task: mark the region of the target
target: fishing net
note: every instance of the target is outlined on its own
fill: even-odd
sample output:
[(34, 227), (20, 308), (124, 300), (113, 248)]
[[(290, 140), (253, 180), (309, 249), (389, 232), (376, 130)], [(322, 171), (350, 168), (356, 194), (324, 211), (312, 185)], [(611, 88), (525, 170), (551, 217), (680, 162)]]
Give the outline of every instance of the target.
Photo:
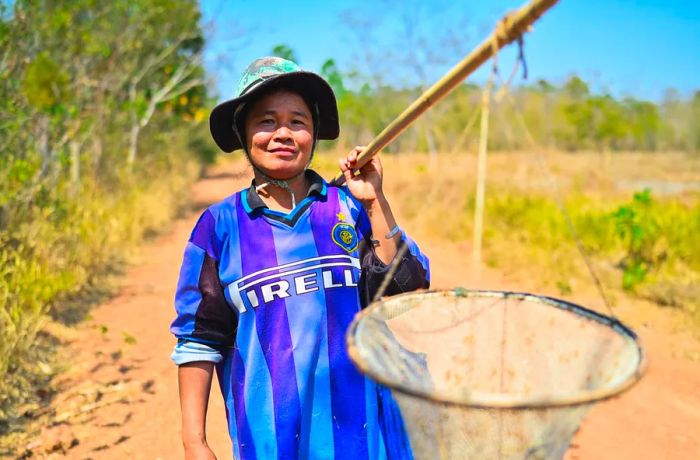
[(643, 352), (633, 331), (615, 320), (579, 306), (551, 298), (515, 292), (453, 290), (405, 294), (376, 302), (359, 314), (350, 327), (347, 338), (351, 358), (361, 371), (385, 387), (386, 395), (381, 400), (384, 424), (405, 429), (411, 447), (401, 454), (401, 446), (387, 446), (395, 457), (423, 459), (562, 459), (582, 419), (595, 402), (618, 394), (632, 385), (640, 378), (645, 362)]

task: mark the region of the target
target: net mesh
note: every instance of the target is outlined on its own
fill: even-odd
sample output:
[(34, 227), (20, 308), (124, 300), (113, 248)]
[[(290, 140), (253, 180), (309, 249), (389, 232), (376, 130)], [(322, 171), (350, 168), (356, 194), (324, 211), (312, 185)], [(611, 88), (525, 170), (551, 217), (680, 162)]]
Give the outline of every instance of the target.
[(376, 302), (357, 316), (348, 333), (349, 353), (356, 365), (371, 378), (389, 388), (398, 406), (409, 439), (413, 457), (419, 459), (485, 459), (561, 459), (580, 423), (594, 402), (618, 394), (638, 380), (644, 366), (644, 356), (634, 333), (619, 322), (576, 305), (546, 297), (504, 292), (456, 290), (405, 294)]

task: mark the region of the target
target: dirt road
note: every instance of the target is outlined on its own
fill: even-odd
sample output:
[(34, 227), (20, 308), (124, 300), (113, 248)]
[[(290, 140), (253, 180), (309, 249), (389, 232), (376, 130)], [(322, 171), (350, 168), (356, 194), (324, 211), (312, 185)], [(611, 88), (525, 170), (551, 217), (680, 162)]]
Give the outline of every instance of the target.
[[(56, 411), (55, 423), (26, 446), (36, 457), (88, 459), (181, 459), (180, 422), (175, 367), (168, 358), (174, 342), (167, 328), (173, 317), (172, 299), (184, 245), (200, 212), (196, 212), (175, 223), (171, 231), (144, 248), (137, 263), (126, 273), (119, 295), (92, 311), (92, 318), (67, 336), (72, 365), (55, 383), (63, 390), (53, 401)], [(637, 303), (621, 307), (619, 315), (639, 330), (649, 354), (650, 367), (643, 381), (620, 398), (597, 406), (584, 422), (567, 455), (567, 459), (700, 459), (700, 353), (697, 341), (678, 327), (670, 312), (651, 305)], [(528, 290), (527, 280), (508, 279), (493, 271), (486, 271), (478, 281), (465, 276), (464, 257), (454, 257), (459, 248), (421, 241), (433, 268), (433, 288), (448, 288), (456, 286)], [(200, 208), (237, 190), (246, 183), (239, 164), (199, 182), (193, 189), (194, 200)], [(230, 458), (231, 452), (220, 395), (215, 388), (212, 393), (207, 436), (220, 459)]]

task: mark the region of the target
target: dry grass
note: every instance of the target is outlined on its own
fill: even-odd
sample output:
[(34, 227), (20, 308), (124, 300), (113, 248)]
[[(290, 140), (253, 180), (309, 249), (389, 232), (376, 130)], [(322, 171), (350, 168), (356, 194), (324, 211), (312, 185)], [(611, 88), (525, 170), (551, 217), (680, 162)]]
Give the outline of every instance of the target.
[(123, 178), (119, 190), (111, 190), (101, 184), (84, 181), (79, 200), (68, 200), (57, 191), (53, 207), (25, 206), (16, 210), (12, 217), (13, 226), (0, 235), (0, 292), (0, 436), (13, 430), (22, 422), (26, 411), (22, 404), (34, 404), (50, 396), (49, 381), (52, 374), (55, 340), (42, 332), (42, 328), (53, 321), (71, 325), (83, 319), (92, 305), (110, 292), (105, 280), (145, 238), (163, 231), (178, 211), (188, 204), (189, 184), (195, 179), (199, 168), (194, 161), (177, 164), (169, 170), (163, 168), (158, 176), (145, 181), (144, 176)]
[[(557, 198), (563, 202), (578, 235), (596, 271), (607, 286), (617, 289), (622, 285), (622, 263), (629, 249), (618, 233), (619, 222), (613, 215), (622, 206), (628, 206), (634, 193), (647, 188), (651, 190), (654, 225), (659, 227), (660, 233), (649, 250), (657, 261), (643, 282), (634, 288), (634, 294), (650, 299), (660, 304), (682, 308), (700, 318), (700, 307), (695, 287), (700, 285), (700, 240), (696, 236), (700, 230), (700, 156), (678, 153), (616, 153), (605, 156), (595, 153), (576, 153), (544, 152), (539, 158), (532, 152), (489, 153), (487, 173), (484, 246), (485, 263), (508, 272), (530, 277), (534, 272), (544, 288), (555, 288), (565, 296), (590, 281), (583, 259), (575, 247), (573, 237), (557, 204)], [(469, 247), (473, 232), (476, 154), (445, 155), (404, 154), (384, 156), (383, 163), (386, 173), (385, 190), (393, 205), (417, 238), (442, 239), (459, 248)], [(334, 173), (336, 153), (327, 153), (315, 159), (315, 166), (329, 178)]]

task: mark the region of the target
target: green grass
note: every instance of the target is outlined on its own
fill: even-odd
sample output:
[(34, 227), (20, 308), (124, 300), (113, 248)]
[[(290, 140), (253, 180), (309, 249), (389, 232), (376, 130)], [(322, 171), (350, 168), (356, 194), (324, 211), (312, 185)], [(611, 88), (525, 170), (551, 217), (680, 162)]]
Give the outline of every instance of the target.
[[(595, 267), (607, 277), (608, 284), (619, 287), (663, 304), (682, 307), (694, 313), (699, 299), (682, 286), (690, 285), (700, 279), (700, 249), (697, 238), (692, 237), (700, 221), (700, 204), (687, 205), (674, 198), (652, 199), (646, 206), (644, 218), (634, 225), (626, 224), (620, 217), (620, 212), (637, 206), (634, 196), (624, 200), (599, 200), (576, 194), (565, 199), (565, 206), (584, 250), (590, 257)], [(581, 256), (575, 246), (573, 237), (560, 210), (548, 196), (526, 196), (506, 190), (499, 190), (493, 194), (487, 205), (486, 218), (491, 225), (484, 244), (493, 260), (515, 260), (517, 266), (531, 265), (543, 269), (554, 282), (566, 285), (566, 279), (586, 276)], [(665, 299), (659, 286), (665, 286), (664, 290), (673, 295), (673, 299)]]

